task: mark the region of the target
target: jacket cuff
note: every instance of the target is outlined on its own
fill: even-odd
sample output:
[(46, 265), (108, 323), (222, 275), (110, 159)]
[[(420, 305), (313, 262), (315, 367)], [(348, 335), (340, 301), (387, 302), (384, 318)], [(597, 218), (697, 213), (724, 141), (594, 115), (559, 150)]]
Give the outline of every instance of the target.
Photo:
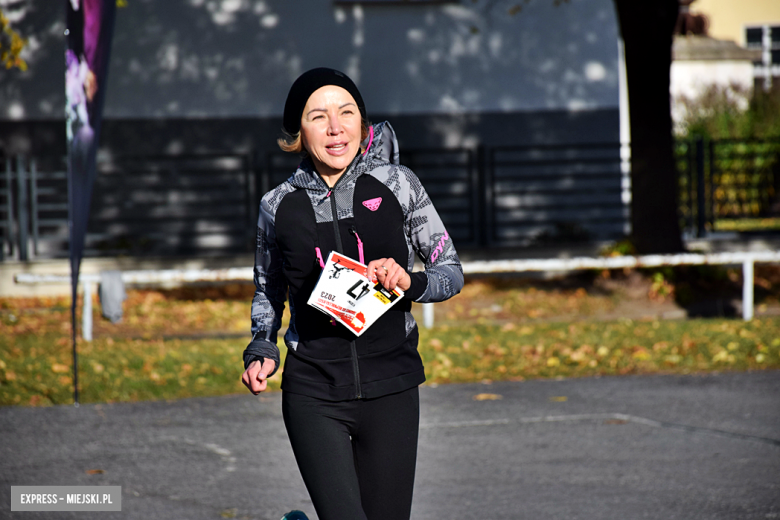
[(279, 368), (280, 362), (280, 353), (278, 347), (274, 344), (267, 340), (255, 337), (245, 349), (243, 355), (244, 366), (245, 370), (253, 361), (258, 360), (262, 362), (266, 359), (272, 359), (275, 363), (274, 370), (267, 376), (269, 377), (273, 376)]
[(427, 274), (423, 271), (419, 271), (417, 272), (409, 273), (411, 280), (411, 286), (405, 293), (405, 297), (410, 299), (416, 301), (424, 294), (427, 288), (428, 282)]

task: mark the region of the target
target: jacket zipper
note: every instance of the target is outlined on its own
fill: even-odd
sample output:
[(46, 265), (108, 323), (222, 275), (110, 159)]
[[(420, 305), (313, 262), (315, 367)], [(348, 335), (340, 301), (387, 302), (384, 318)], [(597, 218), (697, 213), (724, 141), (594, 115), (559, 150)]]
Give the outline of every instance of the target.
[[(334, 192), (339, 183), (344, 178), (343, 174), (330, 190), (328, 196), (331, 200), (332, 217), (337, 251), (338, 252), (343, 254), (343, 247), (338, 222), (338, 215), (336, 202)], [(356, 396), (357, 400), (362, 398), (362, 392), (360, 382), (360, 376), (356, 344), (356, 343), (353, 339), (350, 343), (352, 357), (353, 375), (355, 379)]]
[(336, 245), (337, 252), (344, 254), (343, 249), (338, 222), (337, 214), (337, 207), (335, 197), (333, 190), (335, 190), (335, 184), (328, 195), (331, 201), (331, 206), (333, 223)]

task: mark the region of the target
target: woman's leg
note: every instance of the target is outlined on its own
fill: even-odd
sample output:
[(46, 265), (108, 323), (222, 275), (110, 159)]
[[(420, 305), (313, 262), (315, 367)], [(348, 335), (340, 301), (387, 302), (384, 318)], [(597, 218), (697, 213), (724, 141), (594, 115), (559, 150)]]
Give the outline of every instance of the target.
[(357, 415), (354, 411), (355, 401), (331, 402), (283, 392), (283, 417), (295, 457), (303, 479), (320, 520), (367, 520), (361, 502), (361, 495), (355, 468), (350, 432), (354, 426), (351, 417)]
[(300, 471), (320, 520), (408, 520), (411, 509), (416, 462), (419, 421), (419, 389), (415, 387), (406, 391), (374, 399), (334, 402), (283, 392), (283, 414), (288, 434)]
[(410, 516), (416, 464), (419, 421), (419, 390), (415, 387), (403, 392), (360, 402), (360, 418), (357, 431), (353, 436), (354, 452), (363, 509), (368, 520), (408, 520)]

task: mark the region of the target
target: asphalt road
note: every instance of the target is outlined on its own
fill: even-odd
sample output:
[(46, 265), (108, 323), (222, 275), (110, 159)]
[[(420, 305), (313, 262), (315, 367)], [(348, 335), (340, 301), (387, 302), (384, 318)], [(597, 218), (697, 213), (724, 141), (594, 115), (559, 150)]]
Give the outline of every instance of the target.
[[(438, 386), (421, 388), (422, 421), (413, 519), (780, 519), (780, 371), (696, 376), (639, 376)], [(316, 519), (289, 449), (280, 413), (280, 393), (257, 397), (243, 395), (164, 402), (27, 408), (0, 408), (0, 518), (185, 519), (189, 520), (230, 518), (278, 520), (285, 511), (300, 508)], [(122, 513), (10, 512), (10, 485), (83, 485), (122, 485)], [(477, 394), (496, 394), (500, 400), (473, 400)]]

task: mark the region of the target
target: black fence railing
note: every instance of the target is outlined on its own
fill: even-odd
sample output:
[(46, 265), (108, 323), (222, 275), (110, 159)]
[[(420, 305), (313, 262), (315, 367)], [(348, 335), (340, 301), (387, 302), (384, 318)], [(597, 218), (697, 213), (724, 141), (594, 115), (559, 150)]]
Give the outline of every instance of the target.
[(680, 175), (680, 210), (683, 227), (700, 237), (705, 236), (707, 232), (717, 229), (718, 221), (780, 217), (780, 140), (706, 140), (697, 138), (676, 143), (677, 164)]
[(579, 242), (617, 238), (626, 234), (629, 215), (623, 196), (620, 149), (619, 142), (593, 144), (503, 147), (487, 149), (487, 166), (485, 170), (485, 193), (487, 246), (527, 245), (532, 243)]
[[(403, 150), (400, 160), (420, 177), (455, 241), (463, 248), (515, 246), (615, 239), (625, 236), (629, 225), (629, 185), (619, 143), (579, 144)], [(125, 157), (100, 162), (94, 192), (85, 250), (86, 256), (141, 256), (228, 255), (253, 251), (258, 202), (263, 194), (289, 177), (301, 159), (281, 152), (267, 152), (256, 162), (250, 155), (230, 154)], [(780, 142), (748, 141), (678, 141), (676, 150), (680, 177), (680, 209), (683, 227), (701, 236), (716, 228), (718, 220), (780, 216)], [(67, 257), (67, 178), (64, 158), (4, 158), (4, 170), (0, 176), (0, 260)]]
[[(254, 177), (250, 158), (245, 155), (209, 155), (139, 156), (99, 161), (98, 174), (94, 185), (84, 256), (159, 256), (195, 254), (219, 256), (252, 250), (256, 218)], [(5, 160), (5, 169), (0, 186), (0, 217), (2, 221), (0, 244), (0, 258), (19, 260), (68, 257), (68, 202), (67, 169), (64, 159), (47, 157), (27, 160), (23, 157)]]

